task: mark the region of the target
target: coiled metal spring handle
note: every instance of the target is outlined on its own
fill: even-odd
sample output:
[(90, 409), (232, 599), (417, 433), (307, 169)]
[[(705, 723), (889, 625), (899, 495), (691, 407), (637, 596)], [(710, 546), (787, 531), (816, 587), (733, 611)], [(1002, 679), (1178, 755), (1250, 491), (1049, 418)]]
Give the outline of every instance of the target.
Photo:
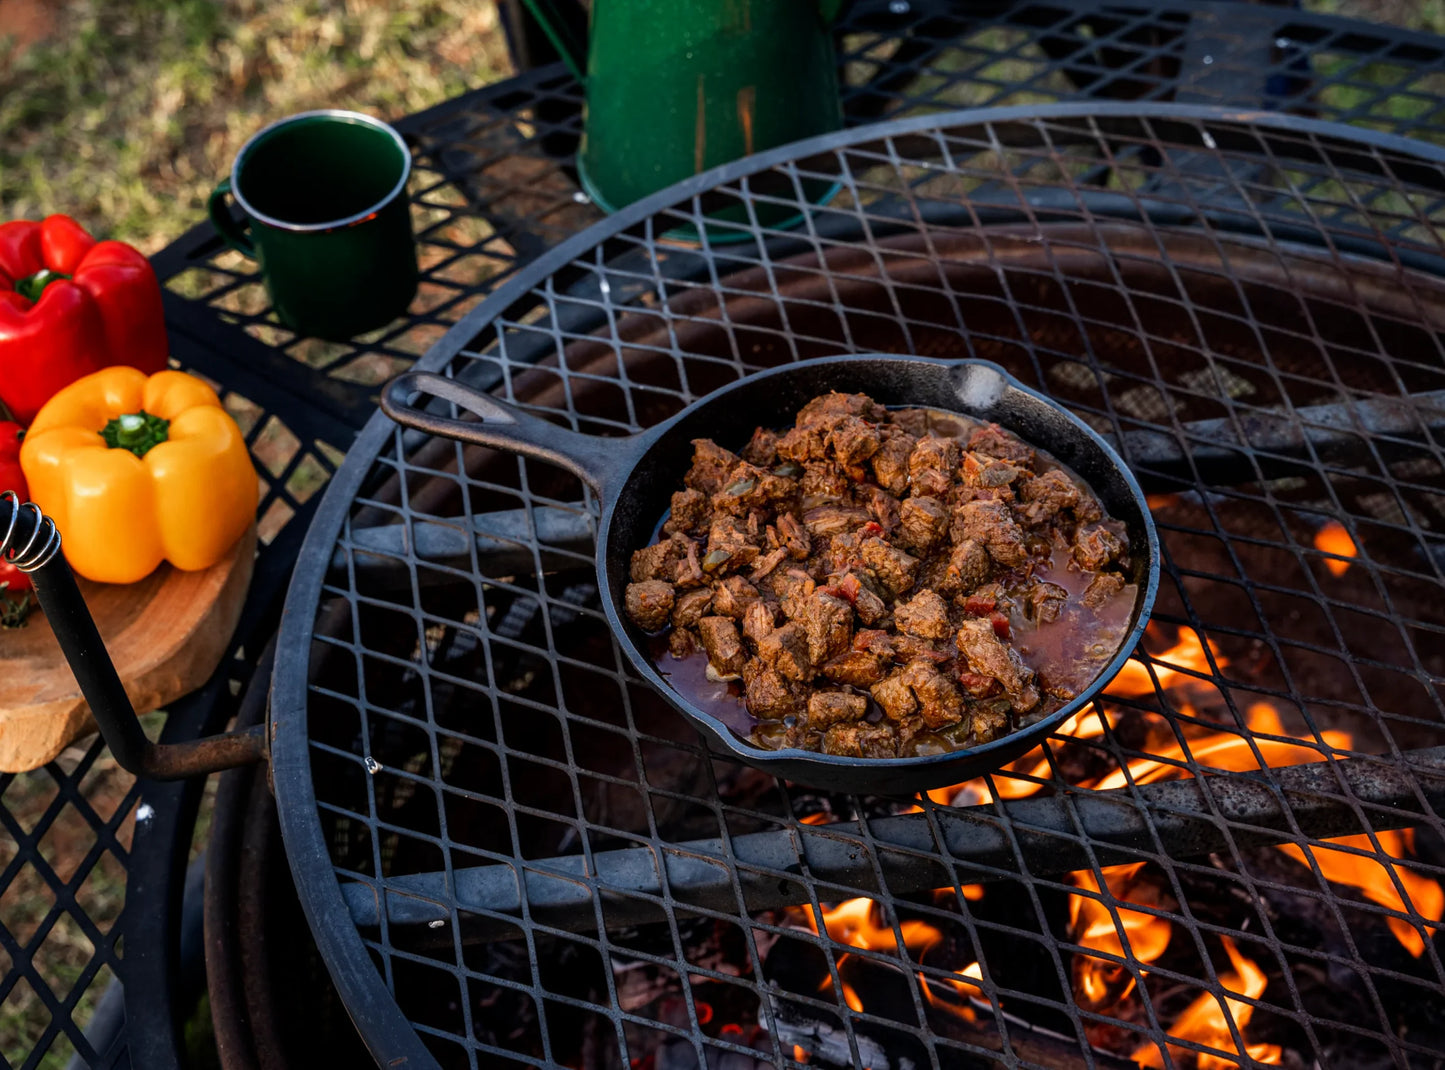
[(253, 763), (267, 756), (266, 725), (177, 744), (154, 744), (146, 736), (77, 585), (74, 575), (60, 550), (62, 538), (54, 522), (33, 503), (21, 503), (12, 491), (0, 492), (0, 557), (29, 575), (39, 603), (101, 731), (118, 764), (138, 776), (158, 780), (173, 780)]

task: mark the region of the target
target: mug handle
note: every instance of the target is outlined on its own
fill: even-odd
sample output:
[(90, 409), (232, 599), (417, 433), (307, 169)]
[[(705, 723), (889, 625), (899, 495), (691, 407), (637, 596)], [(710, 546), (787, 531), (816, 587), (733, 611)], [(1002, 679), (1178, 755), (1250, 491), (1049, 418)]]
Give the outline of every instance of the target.
[(219, 183), (211, 193), (208, 200), (207, 209), (211, 222), (226, 244), (250, 259), (256, 258), (254, 245), (246, 232), (247, 225), (237, 223), (232, 216), (227, 198), (231, 191), (231, 180), (227, 178)]

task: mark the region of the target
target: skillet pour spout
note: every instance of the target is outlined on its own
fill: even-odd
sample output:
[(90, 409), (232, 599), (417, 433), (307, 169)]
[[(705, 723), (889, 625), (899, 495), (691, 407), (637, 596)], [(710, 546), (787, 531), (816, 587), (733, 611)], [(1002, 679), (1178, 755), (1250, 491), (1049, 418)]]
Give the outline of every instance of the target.
[[(597, 561), (601, 606), (630, 664), (721, 753), (783, 778), (834, 791), (903, 796), (995, 771), (1035, 745), (1072, 714), (1087, 706), (1123, 666), (1145, 629), (1159, 584), (1159, 543), (1142, 488), (1111, 445), (1078, 417), (989, 362), (874, 354), (805, 360), (743, 378), (691, 404), (665, 422), (631, 436), (607, 438), (576, 433), (441, 375), (412, 371), (393, 379), (383, 391), (381, 406), (399, 424), (425, 432), (555, 463), (586, 481), (601, 500)], [(924, 756), (858, 759), (797, 749), (770, 750), (754, 745), (673, 688), (650, 659), (647, 637), (626, 615), (624, 605), (631, 553), (650, 541), (691, 463), (693, 439), (710, 438), (729, 448), (741, 448), (756, 427), (786, 428), (808, 400), (829, 391), (864, 393), (887, 407), (927, 407), (994, 423), (1049, 453), (1085, 480), (1111, 516), (1125, 523), (1131, 548), (1128, 578), (1139, 591), (1125, 639), (1092, 683), (1065, 706), (1034, 723), (980, 746)], [(421, 408), (424, 396), (446, 402), (472, 419), (452, 417), (436, 402)]]

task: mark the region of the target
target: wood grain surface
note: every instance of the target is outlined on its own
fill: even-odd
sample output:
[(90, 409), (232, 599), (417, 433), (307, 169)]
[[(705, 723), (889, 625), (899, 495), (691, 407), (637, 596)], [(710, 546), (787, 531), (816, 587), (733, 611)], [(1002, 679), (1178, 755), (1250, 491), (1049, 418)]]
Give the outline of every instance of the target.
[[(133, 704), (140, 713), (160, 708), (200, 686), (217, 667), (236, 625), (251, 576), (257, 540), (254, 524), (226, 557), (206, 571), (183, 572), (166, 563), (145, 579), (129, 586), (77, 581)], [(0, 772), (17, 772), (38, 768), (53, 759), (73, 740), (95, 730), (91, 714), (43, 613), (36, 610), (21, 629), (0, 631)]]

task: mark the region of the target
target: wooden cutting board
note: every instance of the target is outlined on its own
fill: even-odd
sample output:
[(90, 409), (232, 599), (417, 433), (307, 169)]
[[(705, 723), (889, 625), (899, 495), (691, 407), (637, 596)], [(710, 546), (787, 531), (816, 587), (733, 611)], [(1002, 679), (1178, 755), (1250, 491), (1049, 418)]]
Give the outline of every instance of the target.
[[(140, 713), (160, 708), (203, 684), (219, 664), (236, 626), (253, 568), (257, 537), (254, 523), (229, 554), (210, 569), (185, 573), (165, 563), (146, 579), (131, 585), (100, 584), (77, 578), (79, 586), (133, 705)], [(18, 772), (38, 768), (56, 757), (72, 740), (95, 730), (91, 714), (43, 613), (35, 610), (23, 628), (0, 631), (0, 772)]]

